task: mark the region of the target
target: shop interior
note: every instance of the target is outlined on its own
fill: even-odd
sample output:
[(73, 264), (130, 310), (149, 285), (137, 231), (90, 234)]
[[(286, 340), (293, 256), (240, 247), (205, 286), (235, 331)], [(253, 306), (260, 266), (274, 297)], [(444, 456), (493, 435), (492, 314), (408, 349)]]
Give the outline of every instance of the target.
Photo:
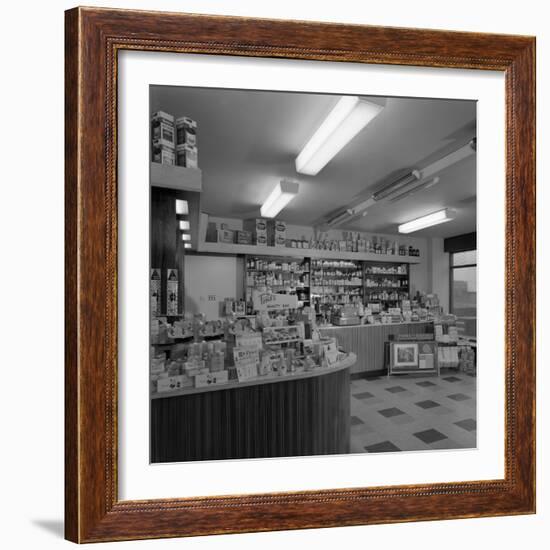
[(322, 94), (153, 86), (150, 92), (151, 131), (150, 196), (150, 364), (151, 462), (161, 462), (476, 448), (476, 102), (446, 99), (326, 95)]

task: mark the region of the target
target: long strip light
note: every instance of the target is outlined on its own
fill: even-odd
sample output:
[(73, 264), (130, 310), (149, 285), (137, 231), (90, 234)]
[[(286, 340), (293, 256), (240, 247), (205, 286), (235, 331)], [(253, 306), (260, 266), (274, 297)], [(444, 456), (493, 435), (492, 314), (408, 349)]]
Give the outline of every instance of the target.
[(381, 112), (383, 106), (366, 101), (356, 96), (343, 96), (314, 133), (296, 159), (295, 163), (297, 172), (309, 175), (317, 175), (331, 159), (339, 153), (341, 149), (351, 141), (365, 126)]
[(424, 168), (420, 172), (421, 179), (426, 179), (462, 160), (470, 156), (476, 152), (476, 140), (474, 139), (467, 144), (453, 152), (445, 156)]
[(270, 194), (260, 209), (261, 214), (263, 217), (272, 218), (276, 216), (297, 194), (299, 189), (299, 184), (293, 181), (281, 180)]
[(432, 226), (450, 221), (454, 218), (450, 213), (449, 209), (443, 209), (402, 224), (398, 225), (398, 232), (404, 234), (413, 232)]

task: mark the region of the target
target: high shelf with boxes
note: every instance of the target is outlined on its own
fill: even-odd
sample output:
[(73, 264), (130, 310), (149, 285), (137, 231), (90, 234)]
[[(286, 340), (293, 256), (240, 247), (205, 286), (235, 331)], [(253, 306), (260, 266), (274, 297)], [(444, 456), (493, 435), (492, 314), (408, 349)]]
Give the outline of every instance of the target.
[(365, 305), (376, 303), (391, 307), (397, 307), (401, 301), (409, 299), (410, 290), (409, 279), (409, 268), (407, 263), (398, 264), (385, 262), (364, 262), (364, 301)]
[(298, 301), (305, 306), (310, 306), (310, 264), (309, 259), (287, 258), (280, 256), (245, 256), (246, 273), (245, 280), (245, 295), (247, 304), (251, 302), (254, 290), (276, 294), (289, 294), (296, 295)]
[(311, 260), (311, 299), (318, 309), (323, 306), (360, 304), (363, 300), (363, 290), (362, 265), (360, 261), (342, 260)]

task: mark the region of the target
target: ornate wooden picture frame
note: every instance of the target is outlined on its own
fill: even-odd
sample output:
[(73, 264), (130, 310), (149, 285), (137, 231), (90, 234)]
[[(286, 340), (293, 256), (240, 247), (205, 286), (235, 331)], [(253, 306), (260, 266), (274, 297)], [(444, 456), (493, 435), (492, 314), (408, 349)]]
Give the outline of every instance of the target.
[[(65, 424), (66, 450), (66, 538), (75, 543), (368, 524), (535, 513), (535, 39), (531, 37), (225, 17), (88, 8), (76, 8), (66, 12), (66, 172), (66, 356)], [(506, 79), (506, 223), (505, 478), (467, 482), (208, 497), (136, 501), (119, 501), (117, 486), (117, 102), (117, 56), (121, 50), (135, 50), (259, 57), (502, 71)]]

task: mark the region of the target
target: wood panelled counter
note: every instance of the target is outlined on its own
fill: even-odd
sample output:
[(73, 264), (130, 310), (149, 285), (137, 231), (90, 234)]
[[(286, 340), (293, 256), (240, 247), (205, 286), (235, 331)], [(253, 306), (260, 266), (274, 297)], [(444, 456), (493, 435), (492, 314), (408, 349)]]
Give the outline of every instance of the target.
[(319, 327), (323, 337), (335, 337), (340, 348), (352, 352), (357, 356), (357, 360), (351, 370), (351, 374), (373, 371), (379, 371), (385, 369), (385, 344), (389, 339), (390, 335), (412, 335), (428, 332), (433, 333), (433, 321), (428, 322), (407, 322), (388, 324)]
[(337, 454), (349, 453), (350, 429), (350, 368), (356, 361), (355, 354), (349, 353), (347, 357), (332, 367), (278, 377), (260, 378), (241, 383), (234, 383), (206, 388), (191, 388), (172, 393), (153, 394), (151, 401), (151, 463), (166, 462)]

